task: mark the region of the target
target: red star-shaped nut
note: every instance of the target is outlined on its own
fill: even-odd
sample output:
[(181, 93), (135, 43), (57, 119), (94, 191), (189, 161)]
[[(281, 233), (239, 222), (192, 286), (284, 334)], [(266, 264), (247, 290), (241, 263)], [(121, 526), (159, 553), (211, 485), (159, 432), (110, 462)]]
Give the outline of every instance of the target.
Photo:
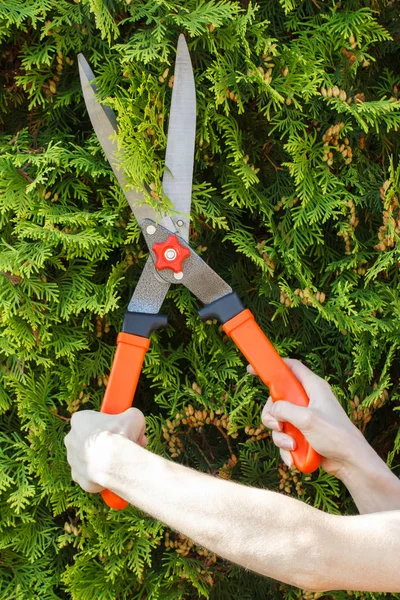
[(157, 270), (171, 269), (174, 273), (178, 273), (182, 272), (184, 260), (190, 256), (190, 250), (186, 247), (181, 245), (176, 235), (171, 234), (166, 241), (153, 244), (152, 249), (156, 255), (156, 259), (155, 266)]

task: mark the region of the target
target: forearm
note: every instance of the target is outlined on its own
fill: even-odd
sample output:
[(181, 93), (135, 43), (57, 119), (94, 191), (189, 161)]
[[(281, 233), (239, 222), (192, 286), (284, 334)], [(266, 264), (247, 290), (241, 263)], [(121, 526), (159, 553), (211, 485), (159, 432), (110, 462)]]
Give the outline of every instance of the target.
[(112, 436), (109, 454), (114, 456), (106, 475), (101, 483), (134, 505), (205, 548), (247, 569), (301, 587), (310, 587), (314, 582), (315, 573), (312, 567), (315, 544), (315, 518), (319, 512), (305, 504), (276, 493), (244, 486), (198, 472), (158, 456), (119, 436)]
[[(112, 456), (108, 469), (100, 483), (126, 499), (132, 504), (220, 556), (253, 571), (305, 589), (367, 589), (375, 591), (383, 590), (395, 568), (387, 558), (374, 580), (375, 555), (386, 556), (380, 546), (388, 543), (385, 534), (371, 535), (371, 526), (360, 521), (367, 517), (334, 517), (296, 500), (270, 491), (247, 487), (199, 473), (153, 454), (122, 437), (111, 435), (106, 443), (108, 455)], [(372, 578), (369, 582), (365, 572), (365, 567)], [(391, 549), (395, 554), (400, 552), (400, 547)], [(380, 587), (373, 587), (377, 576)]]
[(365, 441), (365, 447), (359, 450), (358, 457), (354, 457), (353, 462), (343, 469), (339, 477), (351, 494), (356, 504), (360, 514), (394, 510), (400, 510), (400, 481), (398, 477), (392, 473), (388, 466), (384, 462), (369, 445)]

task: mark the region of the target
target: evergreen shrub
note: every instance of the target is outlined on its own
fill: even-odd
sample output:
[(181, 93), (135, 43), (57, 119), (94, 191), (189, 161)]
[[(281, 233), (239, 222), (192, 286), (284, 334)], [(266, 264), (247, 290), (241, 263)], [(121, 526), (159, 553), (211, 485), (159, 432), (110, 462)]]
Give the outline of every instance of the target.
[[(131, 187), (150, 184), (154, 205), (163, 206), (161, 186), (177, 35), (186, 34), (195, 70), (198, 107), (191, 243), (204, 259), (234, 287), (282, 355), (299, 358), (332, 385), (339, 400), (379, 454), (399, 473), (399, 296), (400, 168), (398, 164), (400, 7), (394, 0), (260, 0), (256, 2), (223, 0), (2, 0), (0, 4), (0, 272), (1, 323), (0, 356), (0, 600), (135, 600), (307, 598), (319, 597), (253, 574), (216, 557), (132, 507), (122, 512), (110, 511), (97, 495), (88, 495), (72, 482), (63, 442), (73, 412), (100, 407), (123, 314), (147, 257), (143, 238), (100, 147), (85, 110), (77, 69), (77, 52), (83, 52), (95, 71), (100, 98), (117, 112), (120, 125), (119, 139)], [(270, 436), (260, 426), (261, 411), (268, 391), (247, 373), (243, 358), (214, 322), (202, 323), (197, 315), (198, 301), (179, 285), (170, 291), (164, 306), (170, 321), (169, 329), (154, 335), (134, 403), (146, 414), (151, 451), (217, 476), (291, 495), (328, 512), (346, 514), (356, 512), (347, 492), (336, 479), (321, 472), (310, 477), (286, 471)], [(352, 594), (343, 590), (322, 597), (341, 600)], [(380, 595), (358, 593), (356, 598), (375, 598)]]

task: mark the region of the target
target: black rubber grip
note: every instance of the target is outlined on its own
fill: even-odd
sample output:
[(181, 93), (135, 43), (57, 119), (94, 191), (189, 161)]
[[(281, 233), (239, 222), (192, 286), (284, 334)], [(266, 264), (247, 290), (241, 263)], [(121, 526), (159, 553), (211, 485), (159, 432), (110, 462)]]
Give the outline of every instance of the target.
[(226, 295), (211, 303), (206, 305), (198, 311), (198, 313), (203, 321), (214, 318), (223, 324), (231, 319), (244, 310), (244, 307), (236, 293), (234, 292)]
[(151, 334), (154, 330), (167, 327), (168, 323), (168, 319), (167, 315), (159, 314), (138, 313), (134, 312), (126, 311), (124, 315), (124, 319), (122, 329), (122, 331), (128, 333), (146, 338), (149, 338)]

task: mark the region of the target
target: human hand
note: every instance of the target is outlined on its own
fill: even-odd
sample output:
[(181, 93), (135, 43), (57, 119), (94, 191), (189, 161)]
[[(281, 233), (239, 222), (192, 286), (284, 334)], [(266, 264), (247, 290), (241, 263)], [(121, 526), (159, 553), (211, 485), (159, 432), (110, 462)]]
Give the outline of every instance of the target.
[[(280, 453), (283, 460), (289, 467), (293, 467), (294, 462), (290, 451), (295, 450), (296, 443), (293, 438), (282, 431), (284, 422), (289, 422), (300, 430), (313, 448), (323, 457), (321, 465), (326, 472), (339, 477), (342, 471), (371, 449), (364, 437), (354, 424), (350, 420), (334, 395), (328, 382), (316, 375), (298, 360), (292, 359), (283, 359), (287, 365), (303, 386), (310, 400), (309, 406), (304, 408), (285, 401), (274, 402), (269, 398), (262, 412), (262, 421), (264, 425), (272, 430), (272, 437), (274, 442), (280, 449)], [(251, 374), (255, 374), (254, 369), (249, 365), (248, 370)]]
[(135, 408), (130, 408), (123, 413), (116, 415), (111, 415), (90, 410), (79, 411), (73, 414), (71, 420), (71, 430), (63, 440), (67, 449), (67, 459), (72, 469), (72, 479), (80, 485), (86, 492), (93, 493), (99, 492), (106, 486), (101, 484), (102, 476), (111, 460), (107, 449), (111, 446), (105, 442), (112, 434), (119, 434), (142, 446), (147, 445), (148, 441), (145, 432), (146, 423), (143, 413)]

